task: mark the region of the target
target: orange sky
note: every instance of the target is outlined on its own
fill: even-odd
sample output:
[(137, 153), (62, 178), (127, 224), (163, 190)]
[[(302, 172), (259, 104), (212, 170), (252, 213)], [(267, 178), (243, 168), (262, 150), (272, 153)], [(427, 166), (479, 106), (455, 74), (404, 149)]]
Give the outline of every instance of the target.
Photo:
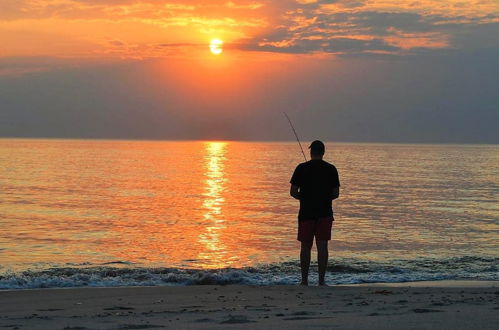
[(458, 0), (363, 0), (355, 1), (339, 0), (335, 2), (315, 0), (280, 1), (250, 0), (209, 0), (160, 1), (156, 0), (0, 0), (0, 56), (40, 56), (114, 58), (151, 58), (177, 56), (190, 56), (200, 53), (207, 54), (209, 40), (213, 38), (223, 38), (227, 48), (234, 50), (301, 53), (317, 53), (340, 54), (353, 51), (379, 53), (401, 53), (417, 48), (431, 49), (456, 47), (451, 40), (461, 27), (471, 24), (475, 25), (499, 22), (499, 2), (495, 0), (462, 1)]

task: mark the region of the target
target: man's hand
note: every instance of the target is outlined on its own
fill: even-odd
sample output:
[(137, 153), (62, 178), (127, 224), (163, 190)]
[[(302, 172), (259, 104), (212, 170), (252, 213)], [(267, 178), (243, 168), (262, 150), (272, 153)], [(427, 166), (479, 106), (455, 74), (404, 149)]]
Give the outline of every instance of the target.
[(298, 200), (300, 199), (300, 196), (299, 187), (295, 185), (291, 184), (290, 191), (290, 195), (294, 198)]

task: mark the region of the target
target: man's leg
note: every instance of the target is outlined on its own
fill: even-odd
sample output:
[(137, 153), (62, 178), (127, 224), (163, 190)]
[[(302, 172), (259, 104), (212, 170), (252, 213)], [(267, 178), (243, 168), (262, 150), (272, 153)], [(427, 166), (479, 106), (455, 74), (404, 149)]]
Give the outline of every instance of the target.
[(302, 241), (301, 244), (300, 258), (301, 272), (302, 276), (301, 285), (308, 285), (308, 277), (309, 269), (311, 258), (311, 249), (313, 244), (313, 240), (309, 241)]
[(316, 240), (317, 250), (318, 254), (317, 259), (318, 257), (319, 282), (319, 285), (325, 285), (325, 276), (328, 260), (328, 241), (326, 240)]

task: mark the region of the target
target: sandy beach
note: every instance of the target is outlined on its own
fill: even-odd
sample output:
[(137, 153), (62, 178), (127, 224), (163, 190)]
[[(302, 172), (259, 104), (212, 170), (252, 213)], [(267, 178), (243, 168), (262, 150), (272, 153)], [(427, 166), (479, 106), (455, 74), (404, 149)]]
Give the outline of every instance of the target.
[(497, 329), (499, 322), (499, 282), (424, 282), (414, 283), (319, 287), (285, 286), (211, 286), (143, 287), (51, 289), (6, 291), (0, 292), (0, 328), (12, 329), (107, 329), (198, 328), (209, 329), (232, 328), (250, 328), (267, 329), (278, 328), (297, 329), (320, 328), (361, 329)]

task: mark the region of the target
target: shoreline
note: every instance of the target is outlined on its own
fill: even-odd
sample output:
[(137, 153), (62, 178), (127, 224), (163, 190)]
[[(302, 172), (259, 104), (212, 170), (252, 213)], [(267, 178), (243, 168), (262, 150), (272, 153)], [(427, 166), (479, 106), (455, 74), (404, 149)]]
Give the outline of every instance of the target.
[(401, 282), (387, 282), (371, 283), (351, 284), (337, 285), (340, 286), (349, 286), (372, 287), (430, 287), (437, 288), (441, 287), (454, 288), (483, 288), (490, 287), (492, 288), (499, 287), (499, 281), (481, 280), (437, 280), (433, 281), (423, 281)]
[(350, 329), (429, 329), (433, 328), (444, 329), (495, 329), (499, 321), (499, 281), (433, 281), (431, 282), (378, 283), (350, 285), (339, 285), (327, 287), (290, 285), (249, 286), (239, 285), (207, 285), (140, 287), (98, 287), (10, 290), (0, 291), (0, 327), (15, 329), (135, 329), (168, 328), (192, 329), (248, 328), (269, 329), (283, 327), (294, 329), (304, 329), (315, 327)]
[[(374, 288), (381, 287), (391, 287), (395, 288), (412, 287), (421, 287), (438, 288), (442, 287), (449, 288), (499, 288), (499, 280), (495, 281), (487, 280), (442, 280), (428, 281), (393, 282), (351, 283), (353, 284), (330, 284), (326, 287), (370, 287)], [(138, 288), (152, 288), (175, 287), (200, 287), (211, 286), (218, 287), (234, 286), (263, 287), (261, 288), (271, 287), (294, 286), (290, 284), (277, 285), (273, 284), (269, 285), (247, 284), (211, 284), (207, 285), (197, 284), (191, 285), (159, 285), (153, 286), (149, 285), (143, 286), (86, 286), (64, 287), (31, 288), (13, 289), (0, 289), (0, 293), (5, 292), (35, 291), (38, 290), (42, 291), (57, 290), (100, 289), (115, 289)], [(317, 285), (313, 284), (307, 287), (316, 287)]]

